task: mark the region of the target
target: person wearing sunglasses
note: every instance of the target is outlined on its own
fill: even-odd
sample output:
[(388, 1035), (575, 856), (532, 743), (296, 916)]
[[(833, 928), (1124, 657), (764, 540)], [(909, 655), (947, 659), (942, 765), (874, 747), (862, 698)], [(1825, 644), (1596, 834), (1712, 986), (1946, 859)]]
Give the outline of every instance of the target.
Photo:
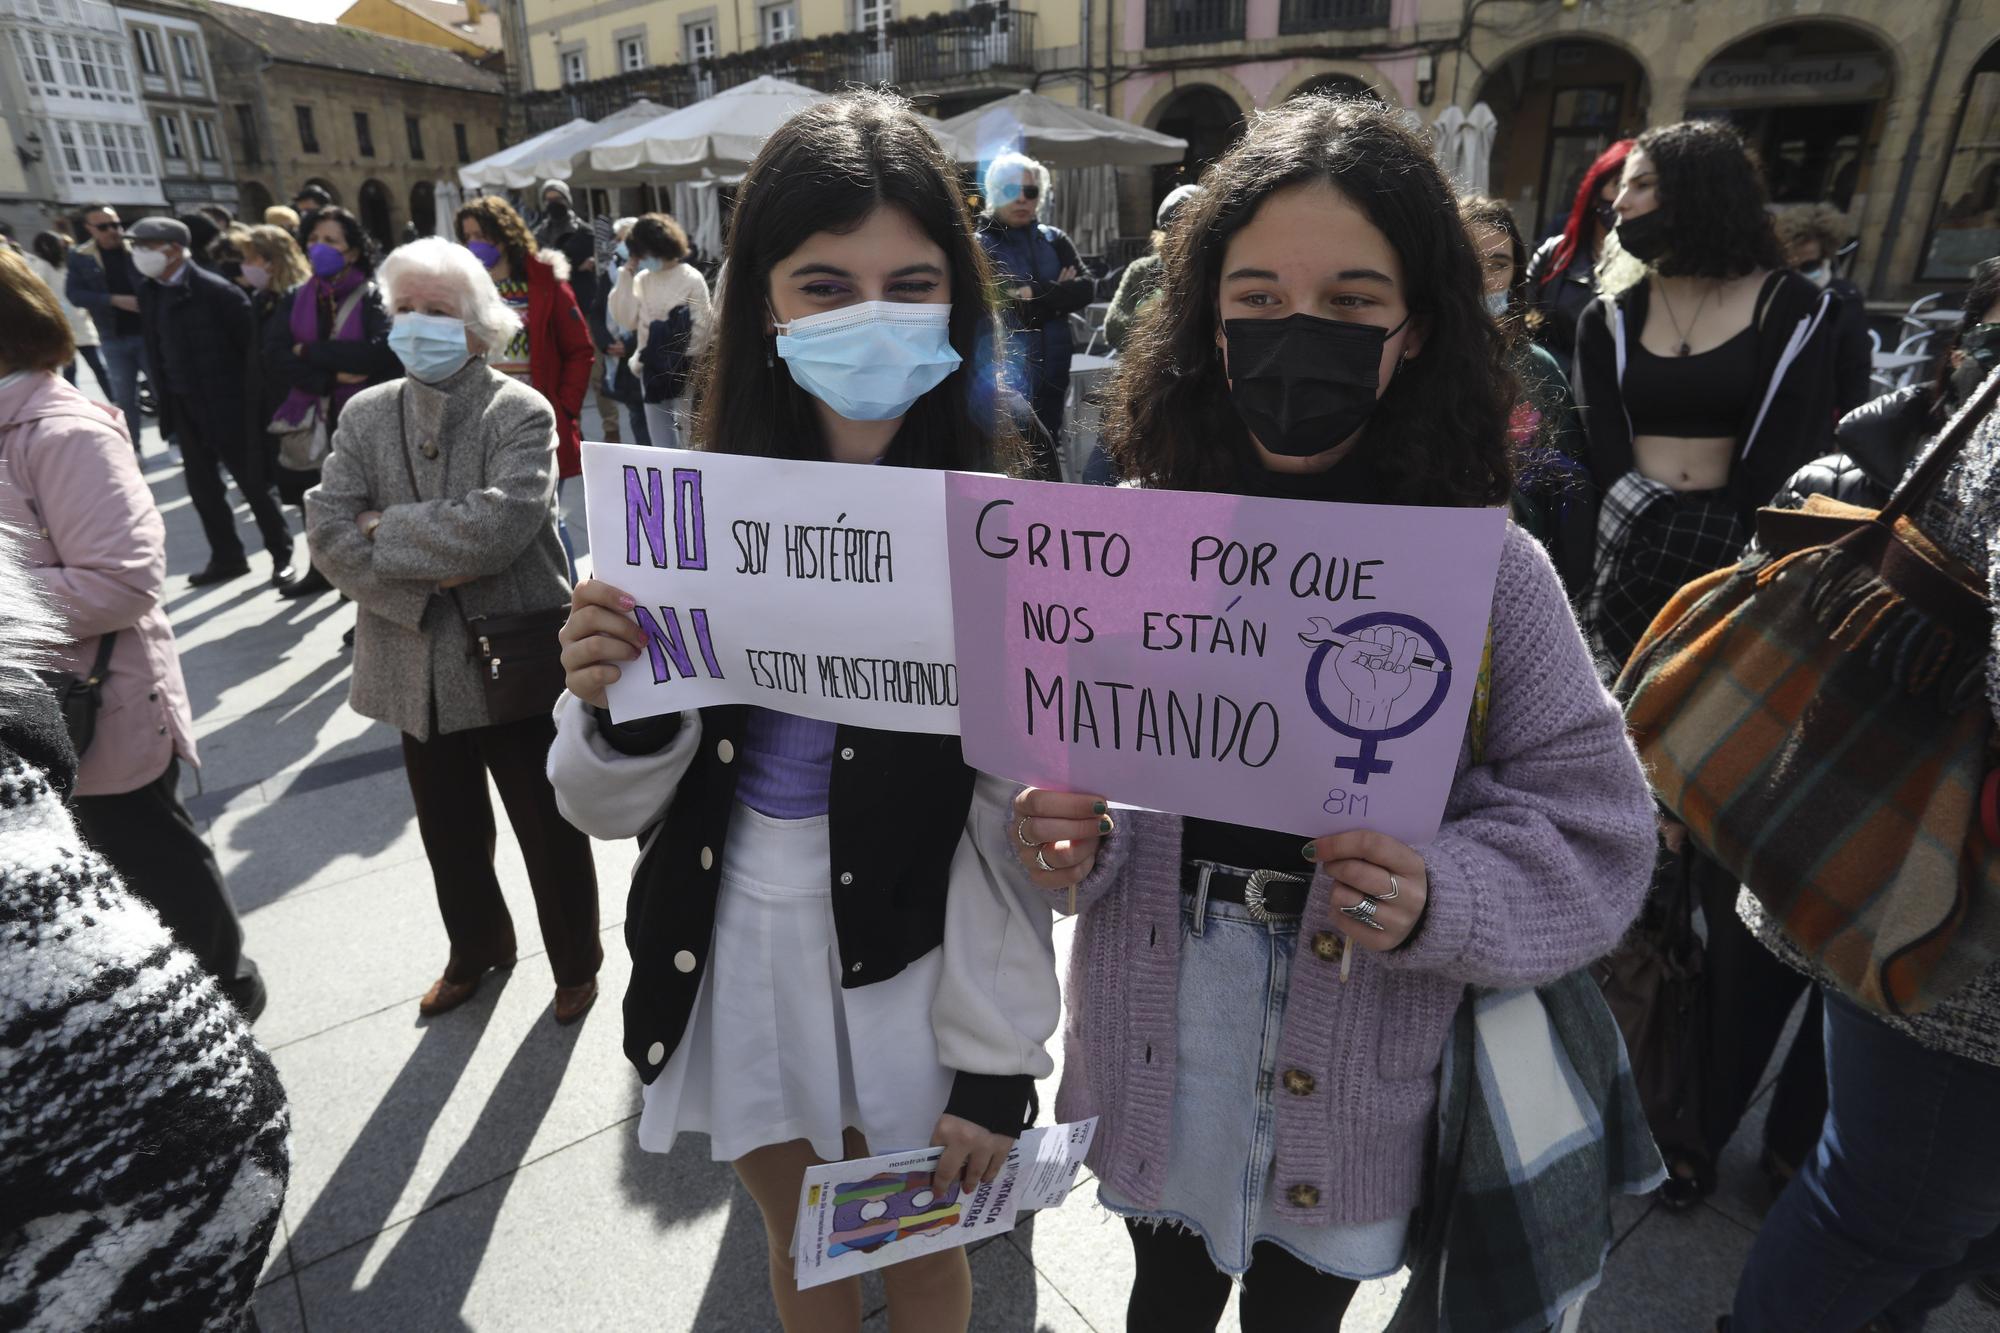
[(985, 206), (979, 238), (1000, 277), (1008, 301), (1003, 310), (1009, 345), (1005, 368), (1007, 384), (1028, 400), (1050, 444), (1036, 443), (1029, 476), (1046, 480), (1061, 479), (1053, 442), (1060, 440), (1074, 348), (1068, 316), (1089, 304), (1094, 286), (1072, 242), (1059, 229), (1038, 221), (1039, 212), (1050, 196), (1050, 174), (1044, 164), (1010, 151), (993, 159), (984, 177)]
[(112, 394), (122, 414), (135, 451), (140, 449), (142, 424), (139, 405), (139, 374), (144, 360), (144, 337), (138, 297), (141, 280), (134, 267), (118, 212), (106, 204), (91, 204), (81, 212), (80, 225), (86, 241), (72, 250), (65, 268), (64, 298), (72, 305), (89, 312), (97, 327), (101, 354), (109, 374)]

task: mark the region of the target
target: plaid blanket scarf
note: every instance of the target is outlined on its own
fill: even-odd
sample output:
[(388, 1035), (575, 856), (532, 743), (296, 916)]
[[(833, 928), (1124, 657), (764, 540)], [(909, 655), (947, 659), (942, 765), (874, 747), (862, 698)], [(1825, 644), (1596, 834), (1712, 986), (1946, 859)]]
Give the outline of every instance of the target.
[(1412, 1274), (1387, 1333), (1570, 1333), (1579, 1326), (1584, 1297), (1598, 1285), (1613, 1237), (1610, 1202), (1614, 1194), (1643, 1194), (1657, 1187), (1666, 1173), (1647, 1124), (1618, 1029), (1588, 971), (1578, 971), (1538, 988), (1470, 990), (1457, 1015), (1440, 1076), (1438, 1149), (1413, 1233)]
[(1605, 494), (1598, 517), (1595, 573), (1581, 622), (1593, 652), (1615, 675), (1659, 612), (1683, 585), (1737, 561), (1751, 536), (1727, 492), (1682, 493), (1634, 471), (1622, 475)]

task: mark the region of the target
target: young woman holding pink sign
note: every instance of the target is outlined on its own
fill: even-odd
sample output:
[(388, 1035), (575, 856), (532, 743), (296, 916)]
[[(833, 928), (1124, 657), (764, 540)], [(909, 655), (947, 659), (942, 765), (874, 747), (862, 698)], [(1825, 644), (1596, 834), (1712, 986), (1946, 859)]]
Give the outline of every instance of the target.
[[(1396, 1271), (1421, 1187), (1443, 1045), (1466, 985), (1521, 986), (1555, 979), (1608, 951), (1639, 910), (1655, 851), (1652, 802), (1617, 708), (1598, 681), (1554, 570), (1533, 538), (1509, 526), (1493, 596), (1490, 707), (1480, 763), (1465, 745), (1439, 837), (1423, 850), (1366, 830), (1318, 838), (1139, 812), (1103, 836), (1103, 796), (1028, 790), (1018, 794), (1010, 848), (1054, 906), (1082, 912), (1072, 963), (1060, 1118), (1102, 1117), (1091, 1155), (1104, 1205), (1126, 1217), (1138, 1265), (1128, 1324), (1151, 1331), (1213, 1329), (1239, 1276), (1245, 1331), (1337, 1329), (1358, 1282)], [(1260, 117), (1243, 140), (1203, 176), (1204, 193), (1177, 217), (1163, 251), (1164, 291), (1133, 332), (1106, 425), (1113, 456), (1142, 485), (1309, 500), (1444, 506), (1504, 505), (1509, 494), (1508, 413), (1515, 389), (1482, 297), (1477, 260), (1429, 147), (1393, 111), (1370, 101), (1300, 98)], [(1401, 635), (1371, 659), (1377, 671), (1409, 670), (1414, 642)]]
[[(850, 1279), (799, 1292), (790, 1255), (803, 1170), (820, 1161), (943, 1145), (937, 1188), (992, 1180), (1015, 1137), (1036, 1118), (1033, 1082), (1053, 1070), (1045, 1046), (1059, 1016), (1048, 910), (1004, 852), (1013, 787), (966, 766), (956, 737), (879, 732), (734, 705), (613, 725), (603, 691), (645, 648), (629, 595), (594, 579), (578, 585), (562, 637), (567, 678), (549, 770), (565, 816), (594, 837), (645, 839), (626, 918), (634, 970), (624, 1006), (624, 1050), (646, 1084), (639, 1143), (666, 1153), (681, 1130), (707, 1133), (715, 1160), (731, 1160), (764, 1215), (776, 1309), (790, 1333), (859, 1330), (860, 1282)], [(851, 93), (798, 114), (769, 139), (741, 186), (729, 243), (729, 274), (696, 396), (699, 447), (723, 452), (868, 465), (992, 470), (1019, 448), (996, 408), (986, 353), (998, 336), (989, 266), (971, 232), (952, 164), (919, 118), (890, 96)], [(955, 1248), (884, 1268), (892, 1330), (964, 1330), (971, 1314), (970, 1270)]]

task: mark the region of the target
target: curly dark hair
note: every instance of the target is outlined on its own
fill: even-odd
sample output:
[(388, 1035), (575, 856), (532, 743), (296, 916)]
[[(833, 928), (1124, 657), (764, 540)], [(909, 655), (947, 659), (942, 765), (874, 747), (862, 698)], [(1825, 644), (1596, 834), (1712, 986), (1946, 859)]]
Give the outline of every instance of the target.
[(671, 216), (660, 213), (650, 213), (639, 216), (626, 236), (627, 249), (634, 259), (655, 258), (670, 262), (683, 260), (690, 251), (689, 241), (683, 229)]
[(1163, 289), (1130, 334), (1106, 412), (1105, 442), (1128, 476), (1172, 490), (1241, 490), (1260, 466), (1251, 439), (1232, 404), (1216, 343), (1221, 275), (1229, 242), (1272, 194), (1291, 186), (1323, 181), (1354, 203), (1385, 236), (1401, 260), (1407, 304), (1425, 339), (1422, 351), (1399, 370), (1371, 416), (1355, 455), (1382, 484), (1384, 502), (1455, 506), (1488, 506), (1508, 499), (1511, 481), (1506, 425), (1518, 385), (1483, 305), (1477, 258), (1429, 144), (1378, 101), (1304, 95), (1258, 116), (1246, 136), (1203, 174), (1204, 191), (1173, 219), (1162, 254)]
[(498, 245), (505, 254), (513, 277), (523, 279), (529, 277), (527, 263), (538, 251), (537, 243), (521, 215), (502, 197), (487, 195), (473, 198), (460, 207), (454, 217), (454, 240), (463, 240), (463, 223), (468, 217), (473, 219), (489, 243)]
[(318, 210), (302, 222), (301, 250), (309, 250), (312, 232), (324, 223), (333, 222), (340, 227), (352, 256), (351, 266), (363, 273), (372, 275), (379, 260), (379, 251), (357, 218), (349, 211), (336, 205), (329, 205)]
[(695, 385), (697, 447), (712, 451), (811, 460), (825, 459), (828, 451), (810, 395), (793, 380), (767, 332), (771, 272), (816, 233), (851, 231), (884, 205), (900, 208), (944, 251), (952, 295), (948, 337), (963, 363), (912, 406), (883, 460), (890, 465), (1001, 471), (1019, 464), (1018, 435), (996, 399), (993, 348), (999, 337), (991, 266), (973, 234), (954, 165), (906, 101), (884, 93), (855, 90), (794, 114), (769, 137), (742, 181), (727, 240), (728, 268), (711, 343), (698, 368)]
[(1667, 220), (1667, 251), (1652, 267), (1663, 275), (1724, 279), (1786, 266), (1767, 205), (1768, 197), (1761, 162), (1736, 129), (1723, 122), (1690, 120), (1649, 130), (1638, 137), (1633, 151), (1647, 156), (1656, 174), (1659, 206)]

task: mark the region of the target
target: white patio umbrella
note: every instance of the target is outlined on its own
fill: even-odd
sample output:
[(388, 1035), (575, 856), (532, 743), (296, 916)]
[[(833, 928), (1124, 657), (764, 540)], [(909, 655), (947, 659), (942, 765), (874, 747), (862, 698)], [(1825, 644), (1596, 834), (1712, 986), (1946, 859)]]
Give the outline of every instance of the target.
[(970, 163), (986, 161), (1009, 149), (1021, 151), (1052, 169), (1110, 166), (1140, 166), (1181, 162), (1188, 142), (1104, 114), (1059, 103), (1034, 93), (1023, 91), (943, 121), (942, 129), (959, 143), (958, 159)]
[(460, 167), (457, 174), (461, 185), (470, 192), (482, 192), (503, 186), (502, 170), (508, 164), (533, 154), (543, 145), (561, 136), (592, 125), (587, 119), (578, 118), (529, 138), (472, 163)]
[(542, 141), (533, 150), (501, 166), (499, 173), (505, 184), (513, 188), (534, 189), (550, 178), (566, 180), (593, 174), (589, 155), (591, 148), (638, 125), (658, 120), (669, 113), (671, 108), (643, 98), (598, 122), (579, 122), (567, 133)]
[(611, 173), (655, 168), (649, 175), (669, 181), (740, 172), (749, 165), (771, 133), (795, 113), (824, 99), (827, 95), (774, 76), (763, 76), (707, 99), (632, 126), (597, 143), (589, 152), (590, 165), (598, 172)]
[(1490, 193), (1490, 169), (1492, 149), (1497, 133), (1497, 116), (1485, 102), (1478, 102), (1469, 112), (1459, 136), (1456, 174), (1469, 192), (1482, 196)]

